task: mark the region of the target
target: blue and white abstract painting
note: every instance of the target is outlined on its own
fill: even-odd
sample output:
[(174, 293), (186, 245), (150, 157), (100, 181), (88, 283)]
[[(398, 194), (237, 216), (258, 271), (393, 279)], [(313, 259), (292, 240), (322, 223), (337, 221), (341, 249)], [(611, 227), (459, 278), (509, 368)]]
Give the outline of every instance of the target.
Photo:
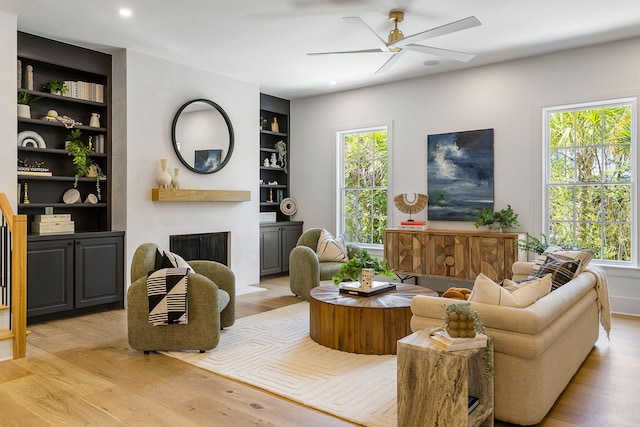
[(429, 135), (427, 139), (427, 181), (429, 198), (428, 207), (428, 219), (432, 221), (474, 221), (478, 218), (480, 208), (494, 209), (494, 129), (478, 130)]

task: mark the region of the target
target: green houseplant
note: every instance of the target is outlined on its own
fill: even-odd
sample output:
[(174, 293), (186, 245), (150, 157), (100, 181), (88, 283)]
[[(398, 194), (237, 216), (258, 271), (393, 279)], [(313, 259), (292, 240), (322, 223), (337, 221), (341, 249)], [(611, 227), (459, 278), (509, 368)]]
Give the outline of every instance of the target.
[(520, 226), (517, 220), (518, 214), (514, 212), (510, 205), (509, 206), (499, 211), (493, 211), (487, 208), (481, 208), (479, 211), (479, 216), (474, 227), (479, 228), (483, 226), (488, 226), (492, 228), (496, 228), (500, 230), (509, 230)]
[(99, 165), (93, 162), (90, 157), (91, 153), (90, 147), (81, 140), (81, 131), (78, 129), (73, 129), (68, 136), (68, 143), (66, 148), (69, 156), (73, 157), (72, 161), (74, 166), (75, 177), (74, 188), (76, 188), (78, 183), (78, 178), (88, 176), (96, 176), (96, 187), (98, 200), (101, 200), (100, 181), (106, 179)]
[(18, 113), (18, 117), (31, 118), (31, 111), (30, 106), (40, 98), (34, 96), (27, 92), (21, 92), (17, 94)]
[(387, 268), (387, 261), (376, 257), (372, 257), (366, 250), (362, 249), (359, 253), (356, 254), (345, 263), (342, 264), (338, 272), (338, 275), (331, 278), (336, 286), (340, 284), (344, 277), (349, 277), (352, 281), (356, 281), (361, 273), (363, 268), (370, 268), (374, 269), (376, 275), (383, 275), (389, 277), (393, 277), (394, 273), (392, 269)]
[(55, 94), (65, 94), (68, 90), (64, 82), (58, 81), (52, 81), (47, 83), (42, 86), (42, 89), (50, 91), (50, 93)]

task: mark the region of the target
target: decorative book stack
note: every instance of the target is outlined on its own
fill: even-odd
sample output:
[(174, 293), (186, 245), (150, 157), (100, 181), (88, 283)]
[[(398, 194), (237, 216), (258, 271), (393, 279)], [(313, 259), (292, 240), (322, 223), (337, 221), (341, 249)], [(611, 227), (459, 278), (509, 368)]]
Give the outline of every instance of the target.
[(437, 331), (431, 335), (430, 340), (432, 344), (444, 350), (449, 351), (464, 350), (468, 349), (483, 348), (487, 346), (487, 336), (484, 334), (478, 334), (473, 338), (452, 338), (444, 331)]
[(32, 233), (42, 235), (59, 234), (67, 234), (74, 233), (75, 230), (74, 221), (71, 221), (71, 214), (45, 214), (41, 215), (35, 215), (32, 224)]
[(17, 170), (18, 176), (52, 176), (51, 171), (47, 168), (42, 167), (18, 166)]
[(409, 221), (401, 221), (399, 228), (401, 229), (414, 230), (424, 230), (427, 228), (425, 222), (426, 221), (416, 221), (413, 220)]

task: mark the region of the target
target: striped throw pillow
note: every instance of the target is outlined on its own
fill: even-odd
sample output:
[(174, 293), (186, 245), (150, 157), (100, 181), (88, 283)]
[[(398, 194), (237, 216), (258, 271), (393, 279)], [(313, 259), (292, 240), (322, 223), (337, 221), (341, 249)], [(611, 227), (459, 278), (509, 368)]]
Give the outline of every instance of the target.
[(341, 262), (343, 263), (348, 261), (348, 254), (346, 244), (343, 237), (339, 236), (335, 238), (327, 230), (322, 230), (317, 246), (316, 253), (320, 262)]

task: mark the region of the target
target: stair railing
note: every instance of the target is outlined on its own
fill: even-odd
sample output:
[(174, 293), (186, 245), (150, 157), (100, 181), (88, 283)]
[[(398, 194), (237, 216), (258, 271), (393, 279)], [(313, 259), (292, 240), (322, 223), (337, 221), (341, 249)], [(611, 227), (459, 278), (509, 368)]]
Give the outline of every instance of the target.
[(18, 359), (26, 356), (26, 337), (27, 333), (26, 326), (26, 242), (27, 220), (26, 215), (15, 215), (4, 193), (0, 193), (0, 208), (2, 215), (0, 226), (0, 271), (1, 303), (10, 307), (10, 328), (13, 334), (13, 358)]

